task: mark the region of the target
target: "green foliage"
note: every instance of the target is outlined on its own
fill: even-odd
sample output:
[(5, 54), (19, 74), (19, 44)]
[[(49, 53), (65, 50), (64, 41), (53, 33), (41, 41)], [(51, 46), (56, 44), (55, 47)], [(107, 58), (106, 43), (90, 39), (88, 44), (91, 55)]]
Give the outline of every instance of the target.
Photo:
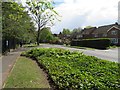
[(51, 42), (49, 41), (53, 40), (54, 37), (53, 36), (51, 30), (50, 32), (50, 28), (43, 28), (40, 33), (40, 42)]
[(35, 30), (34, 25), (31, 21), (31, 19), (27, 13), (26, 11), (25, 13), (25, 8), (24, 8), (20, 5), (16, 4), (18, 3), (12, 2), (3, 2), (2, 5), (2, 29), (3, 37), (1, 38), (6, 39), (15, 39), (20, 40), (27, 41), (27, 42), (35, 38), (33, 36), (33, 31)]
[(48, 49), (42, 48), (38, 49), (33, 49), (22, 54), (23, 55), (37, 59), (39, 63), (43, 65), (43, 68), (47, 70), (48, 74), (49, 74), (51, 79), (53, 80), (55, 84), (58, 89), (74, 89), (79, 90), (77, 89), (84, 90), (118, 90), (120, 87), (120, 78), (118, 69), (120, 64), (113, 62), (108, 61), (99, 59), (93, 56), (87, 56), (82, 53), (76, 52), (70, 52), (69, 50), (50, 48)]
[(93, 27), (92, 26), (87, 26), (84, 28), (88, 29)]
[(75, 42), (75, 40), (71, 42), (71, 46), (77, 46), (88, 47), (100, 49), (107, 49), (110, 45), (110, 39), (100, 38), (102, 39), (90, 39), (78, 40), (80, 41), (76, 40)]
[(47, 43), (51, 43), (55, 44), (53, 43), (58, 44), (59, 42), (59, 38), (54, 36), (53, 35), (51, 31), (50, 32), (50, 28), (43, 28), (40, 33), (40, 42)]
[(73, 29), (72, 33), (77, 33), (81, 32), (82, 28), (81, 27)]
[(54, 22), (56, 18), (57, 20), (58, 13), (54, 10), (53, 3), (52, 1), (44, 0), (39, 0), (41, 1), (37, 0), (33, 0), (35, 1), (28, 0), (26, 3), (28, 8), (28, 12), (32, 13), (31, 14), (31, 16), (37, 25), (38, 27), (37, 35), (37, 39), (35, 40), (37, 40), (37, 44), (39, 45), (40, 33), (41, 30), (45, 27), (49, 25), (50, 26), (54, 25)]
[(71, 34), (71, 31), (69, 29), (65, 29), (65, 27), (62, 32), (62, 34), (66, 35)]

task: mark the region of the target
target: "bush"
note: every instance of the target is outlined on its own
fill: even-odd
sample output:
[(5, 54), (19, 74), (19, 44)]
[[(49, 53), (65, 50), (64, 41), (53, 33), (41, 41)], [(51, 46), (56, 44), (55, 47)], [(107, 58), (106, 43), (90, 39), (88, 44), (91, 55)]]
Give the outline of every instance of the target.
[(71, 42), (71, 46), (75, 46), (88, 47), (100, 49), (107, 49), (110, 45), (110, 40), (108, 39), (86, 39), (88, 40), (84, 40), (78, 41), (79, 40), (75, 41), (75, 40)]
[(113, 62), (102, 60), (97, 58), (93, 56), (87, 56), (82, 53), (76, 52), (71, 52), (68, 50), (60, 49), (56, 49), (52, 48), (48, 49), (40, 48), (42, 49), (35, 49), (25, 52), (24, 55), (35, 58), (37, 59), (39, 63), (43, 65), (46, 70), (47, 70), (49, 75), (55, 84), (58, 90), (59, 89), (66, 89), (71, 90), (69, 89), (84, 90), (118, 90), (120, 87), (120, 82), (119, 69), (118, 65), (120, 65), (120, 64)]

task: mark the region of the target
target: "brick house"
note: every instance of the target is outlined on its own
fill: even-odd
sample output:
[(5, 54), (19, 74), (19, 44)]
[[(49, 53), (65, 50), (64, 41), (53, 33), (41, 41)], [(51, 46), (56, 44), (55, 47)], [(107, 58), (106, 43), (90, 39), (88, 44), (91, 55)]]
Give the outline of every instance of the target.
[(96, 27), (91, 27), (93, 28), (85, 28), (83, 29), (79, 38), (84, 39), (88, 39), (93, 38), (92, 32), (93, 33), (96, 29)]
[(99, 38), (109, 38), (110, 39), (112, 44), (119, 45), (120, 45), (120, 25), (117, 24), (119, 23), (114, 23), (116, 24), (107, 25), (98, 27), (98, 28), (95, 27), (87, 29), (83, 28), (85, 29), (81, 30), (82, 31), (78, 34), (76, 36), (77, 39), (84, 39)]
[(120, 28), (118, 27), (113, 26), (113, 27), (110, 28), (107, 32), (107, 38), (110, 38), (111, 39), (111, 43), (115, 44), (120, 45)]
[(120, 45), (119, 41), (120, 37), (119, 32), (120, 34), (120, 24), (119, 26), (116, 22), (116, 24), (107, 25), (98, 27), (95, 31), (94, 30), (92, 34), (93, 38), (109, 38), (110, 39), (112, 44), (119, 44)]

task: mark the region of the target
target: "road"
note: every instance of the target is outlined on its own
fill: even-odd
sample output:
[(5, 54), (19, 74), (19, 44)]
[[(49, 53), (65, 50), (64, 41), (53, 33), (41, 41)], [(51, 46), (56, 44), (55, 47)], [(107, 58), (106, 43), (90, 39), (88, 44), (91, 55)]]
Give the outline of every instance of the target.
[(66, 47), (62, 45), (55, 45), (45, 44), (41, 44), (40, 47), (51, 48), (60, 48), (67, 49), (71, 51), (78, 51), (82, 52), (87, 55), (94, 56), (95, 56), (102, 59), (111, 61), (115, 62), (119, 62), (120, 60), (119, 52), (117, 51), (120, 51), (120, 48), (115, 48), (107, 50), (103, 50), (93, 49), (87, 49), (89, 50), (85, 49), (80, 49), (74, 48)]
[[(62, 45), (54, 45), (46, 44), (42, 44), (38, 47), (36, 48), (44, 48), (42, 47), (47, 48), (60, 48), (67, 49), (71, 51), (77, 51), (82, 52), (87, 55), (94, 56), (98, 57), (99, 58), (115, 62), (119, 62), (120, 60), (120, 55), (118, 59), (119, 52), (117, 51), (120, 51), (120, 48), (116, 48), (107, 50), (100, 50), (94, 49), (88, 50), (90, 49), (86, 50), (88, 49), (81, 49), (66, 47)], [(0, 88), (1, 90), (2, 86), (8, 75), (11, 70), (11, 69), (15, 62), (17, 58), (18, 56), (19, 58), (20, 53), (23, 51), (29, 50), (33, 48), (24, 49), (26, 48), (20, 48), (19, 50), (18, 48), (16, 52), (14, 49), (14, 52), (12, 52), (6, 56), (0, 57)]]

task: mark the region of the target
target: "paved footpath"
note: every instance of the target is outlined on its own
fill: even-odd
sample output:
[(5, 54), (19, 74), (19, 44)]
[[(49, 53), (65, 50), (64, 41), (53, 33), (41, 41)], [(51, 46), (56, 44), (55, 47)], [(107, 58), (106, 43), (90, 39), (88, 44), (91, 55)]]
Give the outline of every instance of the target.
[(9, 73), (17, 59), (20, 55), (21, 52), (27, 50), (27, 49), (22, 48), (18, 48), (18, 49), (11, 52), (6, 55), (1, 57), (3, 59), (0, 59), (0, 90), (4, 84), (5, 80), (6, 80)]

